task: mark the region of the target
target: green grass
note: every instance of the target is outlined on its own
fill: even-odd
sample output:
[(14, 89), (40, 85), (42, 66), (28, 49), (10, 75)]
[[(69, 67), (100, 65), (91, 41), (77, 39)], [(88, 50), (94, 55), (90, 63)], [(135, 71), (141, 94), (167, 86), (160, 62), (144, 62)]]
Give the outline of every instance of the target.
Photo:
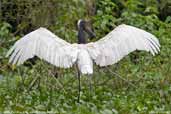
[[(123, 114), (148, 113), (153, 111), (158, 112), (166, 111), (170, 111), (170, 107), (171, 103), (170, 99), (171, 95), (171, 91), (170, 78), (166, 77), (160, 73), (153, 73), (147, 68), (152, 66), (142, 64), (138, 67), (135, 63), (130, 63), (130, 68), (128, 68), (123, 63), (130, 59), (127, 56), (121, 63), (116, 66), (105, 68), (99, 69), (95, 68), (96, 72), (94, 74), (91, 81), (92, 85), (92, 89), (90, 91), (89, 77), (83, 76), (81, 81), (82, 87), (80, 103), (77, 102), (78, 92), (78, 81), (76, 77), (73, 69), (66, 71), (56, 69), (50, 65), (39, 62), (40, 64), (33, 65), (35, 70), (30, 70), (26, 67), (22, 66), (17, 68), (12, 71), (14, 72), (9, 71), (5, 77), (0, 81), (0, 111), (31, 112), (37, 111), (41, 111), (45, 112), (50, 111), (57, 113), (68, 114), (100, 114), (111, 114), (116, 113)], [(122, 78), (129, 81), (129, 83), (121, 79), (116, 75), (114, 75), (107, 70), (108, 69), (118, 72), (118, 74), (122, 73)], [(33, 80), (39, 77), (40, 83), (37, 81), (33, 84)], [(57, 78), (54, 77), (56, 71), (60, 72)], [(47, 66), (47, 68), (43, 70), (44, 67)], [(124, 73), (121, 72), (125, 69)], [(32, 85), (32, 87), (29, 86)]]

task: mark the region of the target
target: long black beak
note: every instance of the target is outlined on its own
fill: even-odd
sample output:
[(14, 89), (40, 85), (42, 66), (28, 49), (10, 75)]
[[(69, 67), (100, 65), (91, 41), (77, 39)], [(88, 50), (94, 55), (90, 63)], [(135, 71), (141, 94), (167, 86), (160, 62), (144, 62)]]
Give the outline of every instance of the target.
[(96, 37), (96, 35), (91, 28), (85, 28), (85, 32), (88, 34), (90, 39), (92, 39)]

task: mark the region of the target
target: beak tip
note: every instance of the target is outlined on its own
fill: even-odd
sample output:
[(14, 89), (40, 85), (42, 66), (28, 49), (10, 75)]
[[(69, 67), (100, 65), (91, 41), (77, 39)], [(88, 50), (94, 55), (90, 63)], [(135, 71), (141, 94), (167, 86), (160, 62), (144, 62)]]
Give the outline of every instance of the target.
[(93, 37), (94, 39), (96, 36), (96, 34), (94, 34)]
[(94, 34), (91, 34), (93, 35), (89, 38), (92, 39), (96, 37), (96, 36), (95, 32)]

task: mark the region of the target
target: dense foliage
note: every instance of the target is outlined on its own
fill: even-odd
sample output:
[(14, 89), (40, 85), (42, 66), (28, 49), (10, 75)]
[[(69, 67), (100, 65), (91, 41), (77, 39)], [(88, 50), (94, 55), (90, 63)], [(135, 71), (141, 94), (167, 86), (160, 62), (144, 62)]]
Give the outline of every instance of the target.
[[(156, 0), (75, 0), (48, 0), (44, 1), (40, 0), (17, 0), (13, 1), (9, 0), (1, 0), (0, 21), (0, 112), (7, 111), (33, 112), (34, 111), (50, 111), (55, 113), (70, 114), (100, 114), (117, 114), (152, 113), (171, 113), (171, 103), (170, 99), (171, 95), (171, 60), (170, 62), (171, 54), (171, 19), (169, 7), (169, 0), (162, 1)], [(154, 34), (159, 38), (161, 45), (161, 53), (154, 57), (150, 54), (145, 52), (135, 52), (127, 56), (117, 64), (104, 68), (94, 67), (95, 73), (91, 76), (82, 76), (81, 81), (82, 87), (80, 104), (77, 102), (78, 88), (77, 90), (78, 83), (75, 70), (74, 68), (64, 70), (55, 67), (39, 59), (35, 59), (34, 62), (28, 61), (23, 65), (17, 67), (8, 64), (8, 60), (5, 56), (8, 50), (14, 43), (18, 39), (25, 34), (41, 26), (47, 27), (59, 36), (69, 42), (76, 42), (77, 32), (76, 23), (79, 18), (92, 20), (94, 30), (97, 36), (96, 40), (98, 40), (113, 29), (119, 24), (123, 23), (135, 26)], [(93, 85), (90, 91), (90, 83)], [(158, 4), (165, 4), (161, 6)]]

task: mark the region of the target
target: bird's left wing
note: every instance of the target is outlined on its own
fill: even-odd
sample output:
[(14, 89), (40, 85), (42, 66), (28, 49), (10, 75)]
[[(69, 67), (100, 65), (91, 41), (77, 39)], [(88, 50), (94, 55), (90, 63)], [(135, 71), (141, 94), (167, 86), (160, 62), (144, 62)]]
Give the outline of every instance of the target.
[(117, 62), (125, 56), (131, 52), (132, 52), (136, 50), (143, 50), (149, 52), (150, 52), (154, 55), (158, 53), (161, 50), (159, 49), (160, 45), (158, 39), (153, 35), (145, 31), (129, 25), (122, 24), (117, 27), (107, 35), (103, 38), (97, 41), (98, 42), (90, 43), (86, 44), (86, 47), (91, 57), (95, 62), (97, 65), (104, 66), (111, 65)]
[(8, 51), (7, 56), (11, 55), (9, 61), (10, 63), (19, 65), (26, 61), (27, 60), (35, 56), (36, 56), (58, 67), (66, 68), (71, 67), (76, 60), (77, 58), (78, 51), (76, 47), (69, 43), (61, 39), (57, 36), (45, 28), (40, 28), (26, 35), (22, 38), (17, 41), (12, 48)]

